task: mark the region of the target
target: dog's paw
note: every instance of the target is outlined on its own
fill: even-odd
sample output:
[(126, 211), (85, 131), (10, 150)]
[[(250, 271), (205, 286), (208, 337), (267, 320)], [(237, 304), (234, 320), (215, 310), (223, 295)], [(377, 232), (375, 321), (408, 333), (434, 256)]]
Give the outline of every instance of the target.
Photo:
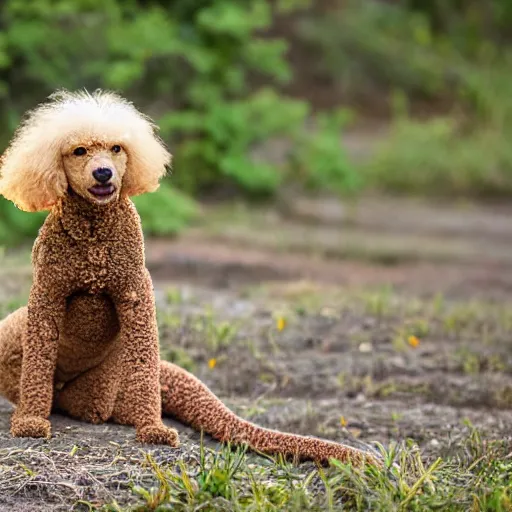
[(48, 440), (51, 436), (51, 424), (47, 419), (35, 416), (21, 416), (13, 415), (11, 423), (11, 433), (13, 437), (47, 438)]
[(154, 444), (167, 445), (176, 448), (180, 446), (179, 435), (175, 429), (166, 427), (163, 425), (151, 425), (142, 428), (137, 431), (137, 440), (145, 444)]

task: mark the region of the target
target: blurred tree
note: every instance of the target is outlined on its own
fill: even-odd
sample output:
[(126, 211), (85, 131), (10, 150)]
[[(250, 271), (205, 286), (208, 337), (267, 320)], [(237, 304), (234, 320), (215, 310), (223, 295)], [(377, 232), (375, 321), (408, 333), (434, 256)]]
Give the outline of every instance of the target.
[[(300, 141), (301, 151), (310, 141), (303, 136), (304, 123), (310, 112), (307, 102), (285, 98), (275, 90), (274, 85), (284, 83), (292, 77), (285, 56), (287, 45), (285, 41), (262, 36), (272, 25), (275, 5), (271, 1), (203, 0), (150, 1), (124, 0), (5, 0), (0, 9), (0, 22), (4, 31), (0, 34), (0, 97), (4, 129), (0, 136), (5, 145), (25, 108), (43, 100), (55, 88), (107, 88), (121, 91), (156, 118), (160, 124), (163, 138), (169, 142), (175, 156), (174, 165), (181, 171), (173, 176), (173, 184), (191, 194), (219, 186), (234, 185), (239, 192), (252, 196), (271, 195), (292, 172), (298, 146), (292, 147), (288, 166), (277, 166), (274, 162), (250, 158), (252, 149), (272, 136), (285, 136)], [(325, 147), (329, 152), (328, 158), (321, 157), (321, 182), (329, 176), (336, 177), (338, 189), (343, 190), (343, 183), (353, 184), (352, 170), (340, 147), (333, 152), (333, 145), (319, 144), (317, 140), (313, 160)], [(339, 140), (339, 123), (325, 123), (320, 133), (331, 139), (334, 129)], [(191, 209), (182, 201), (176, 201), (176, 217), (185, 212), (188, 217)], [(311, 161), (305, 182), (315, 184), (315, 162)], [(269, 85), (265, 88), (253, 87), (254, 79), (264, 76)], [(290, 9), (297, 0), (287, 1)], [(170, 223), (170, 230), (174, 232), (176, 223)], [(162, 194), (171, 189), (164, 187)]]
[[(342, 84), (342, 98), (362, 96), (367, 100), (384, 96), (411, 99), (456, 99), (494, 131), (512, 133), (512, 104), (508, 90), (512, 58), (508, 44), (512, 15), (512, 3), (508, 0), (401, 0), (393, 3), (385, 0), (327, 0), (320, 2), (301, 0), (4, 0), (0, 5), (0, 142), (5, 146), (24, 111), (39, 102), (57, 88), (115, 88), (159, 121), (163, 138), (168, 141), (175, 156), (172, 184), (186, 194), (164, 186), (157, 205), (168, 205), (169, 233), (182, 228), (193, 214), (192, 202), (185, 197), (223, 186), (249, 197), (270, 196), (284, 183), (293, 181), (301, 186), (350, 193), (365, 184), (340, 147), (340, 133), (347, 121), (346, 112), (324, 112), (311, 123), (317, 128), (314, 134), (304, 128), (306, 119), (314, 116), (308, 101), (287, 98), (278, 91), (293, 78), (287, 58), (288, 41), (268, 35), (278, 15), (309, 7), (300, 21), (293, 15), (294, 32), (290, 37), (301, 37), (314, 48), (315, 61), (303, 66), (307, 75), (313, 75), (320, 70), (330, 81)], [(0, 199), (0, 243), (6, 240), (6, 232), (33, 233), (33, 222)], [(273, 137), (284, 137), (292, 142), (286, 161), (278, 165), (262, 151), (253, 159), (254, 150)], [(147, 221), (147, 229), (165, 233), (165, 225)], [(151, 203), (144, 206), (146, 219), (151, 217)]]

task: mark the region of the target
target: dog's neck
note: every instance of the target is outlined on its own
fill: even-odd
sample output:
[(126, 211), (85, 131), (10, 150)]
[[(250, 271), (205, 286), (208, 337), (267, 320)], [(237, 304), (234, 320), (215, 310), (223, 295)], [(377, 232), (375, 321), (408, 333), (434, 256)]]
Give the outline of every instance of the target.
[(114, 238), (116, 237), (116, 232), (122, 228), (122, 212), (127, 206), (127, 199), (121, 198), (106, 205), (96, 205), (78, 195), (71, 191), (60, 199), (51, 212), (60, 222), (64, 231), (76, 241), (99, 242)]

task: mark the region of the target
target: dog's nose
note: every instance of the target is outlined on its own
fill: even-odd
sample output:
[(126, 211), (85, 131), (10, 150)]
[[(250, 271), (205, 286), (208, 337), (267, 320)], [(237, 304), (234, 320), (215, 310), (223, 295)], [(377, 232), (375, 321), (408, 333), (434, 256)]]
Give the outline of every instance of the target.
[(113, 174), (111, 169), (109, 168), (99, 168), (92, 172), (94, 178), (100, 183), (103, 184), (107, 183), (112, 177)]

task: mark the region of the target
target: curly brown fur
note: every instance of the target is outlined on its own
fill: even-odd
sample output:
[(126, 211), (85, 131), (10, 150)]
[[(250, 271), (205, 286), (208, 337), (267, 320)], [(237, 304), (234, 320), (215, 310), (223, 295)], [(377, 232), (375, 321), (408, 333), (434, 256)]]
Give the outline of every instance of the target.
[[(154, 132), (154, 126), (130, 104), (113, 94), (97, 92), (93, 95), (61, 93), (29, 116), (2, 159), (0, 170), (0, 192), (28, 211), (52, 208), (33, 248), (33, 284), (27, 305), (0, 322), (0, 393), (16, 405), (11, 424), (12, 435), (23, 437), (50, 437), (50, 410), (60, 410), (85, 421), (100, 423), (109, 420), (135, 426), (138, 441), (178, 446), (178, 432), (163, 425), (162, 411), (210, 434), (218, 440), (246, 444), (259, 451), (322, 461), (334, 458), (344, 461), (378, 463), (373, 457), (355, 449), (328, 441), (263, 429), (236, 416), (196, 378), (181, 368), (159, 360), (158, 339), (152, 283), (145, 265), (143, 237), (138, 215), (128, 196), (155, 189), (171, 158)], [(108, 180), (98, 181), (97, 169), (109, 169)]]

